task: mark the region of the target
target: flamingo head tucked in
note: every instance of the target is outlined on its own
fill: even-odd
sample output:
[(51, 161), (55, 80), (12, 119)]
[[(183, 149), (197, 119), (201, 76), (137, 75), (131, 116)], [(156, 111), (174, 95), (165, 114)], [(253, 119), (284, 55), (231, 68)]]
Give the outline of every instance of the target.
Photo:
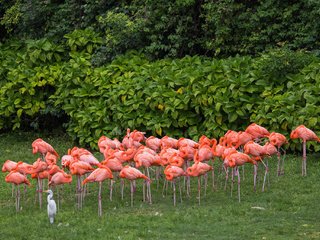
[(224, 160), (223, 165), (227, 168), (228, 167), (233, 168), (237, 165), (236, 164), (235, 160), (231, 158), (232, 159), (226, 159)]
[(295, 130), (293, 130), (290, 135), (291, 140), (292, 139), (295, 139), (299, 138), (299, 135), (297, 131)]

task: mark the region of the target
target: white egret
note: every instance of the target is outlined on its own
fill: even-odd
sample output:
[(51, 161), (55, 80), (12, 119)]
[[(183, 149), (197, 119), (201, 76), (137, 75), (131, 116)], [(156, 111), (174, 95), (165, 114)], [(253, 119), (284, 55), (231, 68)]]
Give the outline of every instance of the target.
[(48, 193), (47, 202), (48, 202), (47, 206), (47, 210), (50, 223), (52, 224), (54, 223), (54, 219), (57, 211), (56, 204), (55, 200), (53, 198), (53, 194), (52, 190), (46, 190), (48, 191), (44, 191)]

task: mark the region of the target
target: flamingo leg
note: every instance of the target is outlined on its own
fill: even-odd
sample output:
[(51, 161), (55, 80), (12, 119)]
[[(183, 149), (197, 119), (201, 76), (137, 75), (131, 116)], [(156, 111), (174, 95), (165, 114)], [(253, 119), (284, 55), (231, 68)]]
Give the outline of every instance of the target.
[(56, 187), (57, 189), (58, 203), (58, 212), (60, 209), (60, 197), (59, 190), (59, 186)]
[(131, 207), (133, 207), (133, 195), (134, 191), (133, 188), (133, 184), (131, 180), (130, 182), (130, 186), (131, 200)]
[(160, 171), (160, 167), (159, 165), (156, 169), (156, 175), (157, 189), (159, 188), (159, 179)]
[(18, 203), (17, 199), (19, 198), (17, 196), (18, 192), (17, 194), (17, 190), (15, 187), (15, 202), (16, 212), (18, 212)]
[[(144, 181), (143, 184), (143, 202), (146, 202), (146, 198), (148, 198), (147, 194), (148, 196), (148, 193), (146, 193), (146, 184), (147, 186), (146, 181)], [(146, 176), (146, 169), (144, 169), (144, 173)]]
[(240, 204), (240, 176), (238, 166), (236, 170), (237, 171), (238, 183), (238, 198)]
[(16, 186), (16, 212), (20, 211), (19, 210), (19, 206), (18, 195), (18, 186)]
[(14, 196), (14, 183), (12, 183), (12, 199)]
[(39, 187), (38, 178), (37, 181), (35, 195), (34, 203), (36, 204), (38, 196), (36, 195), (38, 195)]
[(265, 172), (263, 184), (262, 188), (262, 192), (264, 192), (265, 187), (265, 183), (268, 172), (268, 167), (261, 159), (261, 161), (265, 167)]
[(102, 215), (102, 203), (101, 198), (102, 200), (101, 196), (102, 184), (101, 180), (99, 183), (99, 187), (98, 200), (98, 214), (100, 218)]
[[(59, 194), (58, 198), (59, 197), (58, 201), (59, 199), (60, 202), (60, 208), (62, 206), (62, 202), (63, 190), (63, 185), (60, 185), (59, 188), (59, 192), (58, 192)], [(61, 196), (61, 200), (60, 201), (60, 196)]]
[(229, 173), (229, 169), (228, 168), (224, 168), (226, 173), (225, 182), (224, 191), (226, 191), (228, 178), (229, 176), (228, 177)]
[[(82, 187), (82, 196), (83, 198), (88, 194), (89, 190), (89, 185), (87, 184), (83, 186)], [(84, 178), (88, 177), (89, 174), (85, 173), (84, 176)]]
[[(152, 204), (152, 199), (151, 192), (150, 181), (147, 181), (147, 198), (150, 204)], [(149, 168), (147, 168), (147, 174), (150, 180)]]
[(80, 178), (79, 182), (80, 184), (79, 185), (80, 199), (80, 209), (82, 209), (82, 205), (83, 201), (82, 203), (83, 199), (83, 189), (81, 185), (81, 176), (79, 176), (79, 180)]
[[(268, 189), (270, 188), (270, 175), (269, 174), (267, 174), (267, 186), (268, 186)], [(269, 164), (268, 164), (268, 159), (266, 160), (266, 165), (267, 165), (268, 169), (269, 170)], [(268, 172), (270, 172), (268, 171)]]
[(111, 178), (110, 183), (110, 201), (112, 201), (113, 185), (114, 182)]
[(121, 198), (123, 201), (124, 197), (124, 186), (125, 184), (122, 178), (121, 180)]
[[(190, 176), (186, 176), (186, 183), (187, 187), (186, 185), (187, 192), (187, 196), (190, 197)], [(186, 161), (186, 170), (189, 166), (189, 161)]]
[(165, 191), (166, 189), (167, 181), (165, 178), (164, 181), (162, 193), (163, 199), (165, 196)]
[(81, 201), (81, 210), (82, 208), (84, 203), (85, 197), (85, 191), (84, 187), (88, 187), (86, 186), (89, 184), (83, 185), (81, 183), (85, 177), (84, 175), (84, 177), (80, 176), (80, 193), (81, 199), (80, 197)]
[(232, 172), (231, 179), (231, 198), (233, 193), (234, 178), (235, 172), (234, 168), (231, 168), (231, 174)]
[(215, 180), (214, 165), (214, 159), (212, 159), (212, 189), (214, 192), (215, 188)]
[(307, 161), (306, 156), (306, 141), (303, 141), (303, 155), (302, 170), (302, 176), (306, 176), (307, 175), (306, 166), (306, 159)]
[(254, 165), (254, 191), (256, 191), (256, 184), (257, 176), (258, 166), (256, 165)]
[(175, 181), (173, 178), (173, 198), (174, 206), (176, 206), (176, 190)]
[(243, 180), (245, 180), (245, 165), (243, 165), (242, 168)]
[(152, 204), (152, 199), (151, 190), (150, 181), (147, 182), (147, 183), (149, 191), (149, 203)]
[(143, 202), (147, 201), (146, 200), (146, 183), (144, 180), (143, 185)]
[(281, 173), (281, 156), (279, 147), (278, 146), (277, 156), (278, 160), (277, 171), (277, 176), (279, 177)]
[(284, 172), (284, 163), (286, 155), (286, 151), (284, 150), (283, 149), (283, 154), (281, 168), (281, 172), (280, 172), (283, 176)]
[(81, 183), (80, 175), (77, 175), (77, 203), (78, 209), (81, 209), (81, 205), (80, 207), (81, 201), (81, 187), (80, 183), (81, 185), (80, 181)]
[(25, 184), (24, 185), (24, 200), (26, 197), (27, 188)]
[(198, 203), (200, 207), (200, 203), (201, 199), (200, 200), (201, 196), (201, 178), (200, 177), (202, 176), (198, 176)]
[(39, 179), (39, 175), (37, 179), (38, 179), (38, 186), (39, 184), (38, 190), (38, 194), (39, 202), (40, 210), (42, 207), (42, 183), (40, 177)]
[(204, 175), (204, 189), (205, 191), (204, 196), (206, 196), (207, 184), (207, 182), (208, 176), (206, 172)]
[(178, 180), (179, 187), (180, 201), (182, 204), (182, 197), (181, 184), (181, 180), (179, 176), (179, 182)]
[(21, 198), (20, 191), (20, 185), (16, 186), (18, 187), (18, 211), (20, 211), (20, 196)]

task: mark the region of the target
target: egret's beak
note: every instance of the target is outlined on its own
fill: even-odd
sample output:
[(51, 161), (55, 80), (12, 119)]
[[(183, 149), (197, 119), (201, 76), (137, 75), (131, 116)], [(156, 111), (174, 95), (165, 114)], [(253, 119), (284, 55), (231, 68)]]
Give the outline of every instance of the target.
[(48, 190), (46, 190), (42, 192), (46, 192), (47, 194)]

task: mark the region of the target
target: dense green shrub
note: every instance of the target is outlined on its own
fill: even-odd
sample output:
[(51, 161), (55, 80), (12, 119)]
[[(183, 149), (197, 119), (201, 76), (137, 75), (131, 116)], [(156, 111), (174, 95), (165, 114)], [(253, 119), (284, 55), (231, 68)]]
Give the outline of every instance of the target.
[(196, 139), (203, 134), (212, 137), (222, 136), (228, 129), (242, 130), (251, 122), (256, 122), (274, 131), (282, 132), (288, 136), (291, 129), (300, 124), (305, 124), (317, 131), (318, 112), (315, 107), (316, 90), (313, 85), (319, 83), (315, 80), (319, 74), (307, 72), (318, 63), (315, 58), (309, 66), (300, 65), (302, 72), (287, 75), (285, 83), (270, 84), (270, 80), (260, 68), (260, 61), (264, 61), (265, 57), (256, 59), (245, 57), (238, 57), (221, 60), (196, 57), (186, 57), (180, 60), (174, 60), (168, 59), (151, 62), (141, 55), (135, 53), (131, 53), (114, 60), (111, 64), (97, 68), (92, 69), (89, 59), (81, 63), (81, 68), (74, 69), (69, 62), (64, 68), (67, 72), (57, 86), (57, 92), (52, 98), (70, 117), (68, 128), (69, 134), (83, 143), (90, 143), (95, 146), (95, 141), (103, 134), (113, 137), (123, 136), (127, 127), (139, 129), (158, 136), (168, 135), (176, 137), (184, 136)]
[(0, 83), (1, 87), (0, 92), (0, 129), (18, 128), (32, 125), (36, 128), (39, 124), (38, 120), (42, 118), (41, 115), (48, 115), (47, 119), (53, 115), (58, 116), (64, 114), (59, 110), (54, 108), (54, 106), (48, 102), (49, 97), (55, 92), (55, 82), (62, 73), (61, 72), (59, 63), (64, 55), (64, 51), (63, 47), (54, 44), (46, 39), (22, 42), (13, 42), (1, 47), (0, 56), (0, 63), (2, 67), (0, 71), (1, 80)]
[(116, 58), (109, 64), (98, 67), (93, 67), (92, 58), (94, 51), (101, 42), (101, 37), (91, 30), (76, 30), (67, 36), (66, 46), (57, 45), (46, 39), (22, 43), (18, 42), (0, 46), (1, 81), (0, 100), (0, 129), (20, 128), (29, 126), (38, 127), (55, 117), (69, 117), (66, 126), (68, 134), (83, 144), (90, 144), (93, 148), (101, 135), (107, 135), (111, 137), (122, 137), (128, 127), (145, 131), (150, 135), (179, 137), (183, 136), (197, 139), (203, 134), (212, 137), (221, 137), (228, 129), (242, 130), (251, 122), (256, 122), (273, 131), (278, 131), (288, 135), (295, 126), (303, 124), (319, 132), (318, 92), (320, 88), (319, 59), (307, 53), (275, 50), (256, 58), (239, 56), (225, 59), (206, 58), (198, 56), (150, 61), (143, 53), (131, 52)]

